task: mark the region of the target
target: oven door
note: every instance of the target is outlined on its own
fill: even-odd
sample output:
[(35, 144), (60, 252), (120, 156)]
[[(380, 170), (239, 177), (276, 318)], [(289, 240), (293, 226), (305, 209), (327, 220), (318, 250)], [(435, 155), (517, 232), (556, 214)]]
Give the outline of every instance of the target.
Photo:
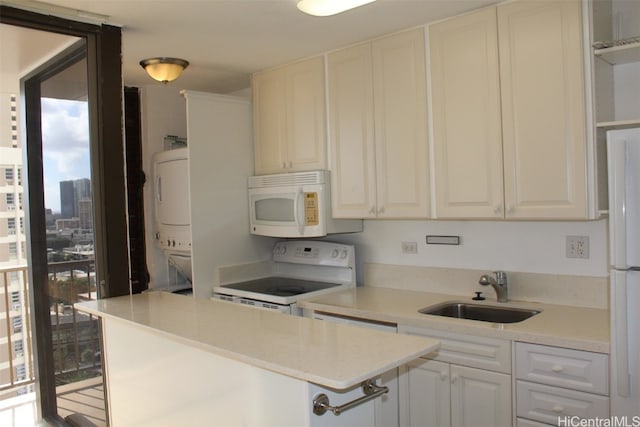
[(307, 237), (318, 237), (326, 235), (325, 226), (321, 220), (322, 190), (314, 186), (301, 187), (271, 188), (257, 188), (249, 189), (250, 227), (250, 232), (257, 235), (286, 238)]

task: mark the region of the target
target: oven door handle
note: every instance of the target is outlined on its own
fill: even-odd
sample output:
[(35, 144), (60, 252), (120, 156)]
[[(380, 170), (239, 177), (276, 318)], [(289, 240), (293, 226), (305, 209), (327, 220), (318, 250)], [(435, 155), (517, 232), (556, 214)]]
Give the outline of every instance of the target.
[(298, 227), (299, 235), (300, 237), (304, 236), (304, 228), (306, 224), (304, 213), (304, 202), (303, 198), (304, 194), (302, 187), (300, 187), (296, 196), (294, 206), (295, 216), (295, 220)]

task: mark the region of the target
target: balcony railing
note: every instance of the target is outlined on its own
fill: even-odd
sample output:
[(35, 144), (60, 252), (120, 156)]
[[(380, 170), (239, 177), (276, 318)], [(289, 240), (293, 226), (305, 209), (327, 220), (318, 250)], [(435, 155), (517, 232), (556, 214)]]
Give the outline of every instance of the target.
[(58, 385), (64, 384), (101, 375), (101, 357), (99, 341), (99, 330), (97, 317), (77, 312), (72, 306), (75, 302), (92, 300), (96, 299), (95, 264), (93, 260), (81, 260), (49, 263), (49, 287), (48, 291), (51, 305), (51, 324), (53, 337), (54, 363), (56, 374), (56, 381)]
[[(78, 312), (72, 307), (75, 302), (96, 299), (95, 268), (94, 259), (48, 263), (48, 281), (46, 290), (49, 296), (54, 365), (57, 385), (65, 384), (101, 375), (101, 363), (98, 319), (94, 316), (86, 315)], [(0, 268), (0, 277), (4, 300), (4, 313), (0, 310), (0, 319), (4, 316), (6, 336), (2, 336), (0, 327), (0, 342), (7, 341), (6, 354), (0, 353), (0, 394), (15, 389), (19, 393), (21, 388), (35, 381), (33, 365), (32, 334), (27, 266)]]
[(2, 381), (0, 385), (0, 393), (13, 388), (17, 389), (35, 382), (34, 374), (31, 341), (31, 322), (29, 314), (29, 300), (27, 270), (27, 266), (17, 266), (8, 268), (0, 268), (0, 274), (2, 294), (2, 304), (4, 308), (0, 313), (0, 318), (3, 318), (5, 333), (0, 335), (0, 342), (7, 342), (5, 354), (0, 353), (0, 370)]

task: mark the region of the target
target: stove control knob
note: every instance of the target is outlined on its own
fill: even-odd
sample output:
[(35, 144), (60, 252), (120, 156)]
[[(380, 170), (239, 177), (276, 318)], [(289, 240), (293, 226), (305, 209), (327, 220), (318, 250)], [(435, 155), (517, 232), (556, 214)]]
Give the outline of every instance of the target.
[(332, 259), (333, 258), (337, 258), (339, 254), (339, 251), (336, 249), (334, 249), (331, 254)]
[(346, 249), (341, 252), (340, 258), (342, 259), (346, 259), (348, 254)]

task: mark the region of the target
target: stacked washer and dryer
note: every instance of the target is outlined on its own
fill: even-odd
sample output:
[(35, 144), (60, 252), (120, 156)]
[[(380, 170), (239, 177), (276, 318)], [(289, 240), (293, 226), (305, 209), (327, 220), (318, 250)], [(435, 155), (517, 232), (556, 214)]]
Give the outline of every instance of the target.
[(186, 294), (191, 293), (192, 287), (191, 234), (189, 184), (188, 147), (168, 150), (156, 153), (153, 157), (155, 227), (155, 242), (163, 252), (167, 262), (167, 281), (162, 281), (153, 289)]

